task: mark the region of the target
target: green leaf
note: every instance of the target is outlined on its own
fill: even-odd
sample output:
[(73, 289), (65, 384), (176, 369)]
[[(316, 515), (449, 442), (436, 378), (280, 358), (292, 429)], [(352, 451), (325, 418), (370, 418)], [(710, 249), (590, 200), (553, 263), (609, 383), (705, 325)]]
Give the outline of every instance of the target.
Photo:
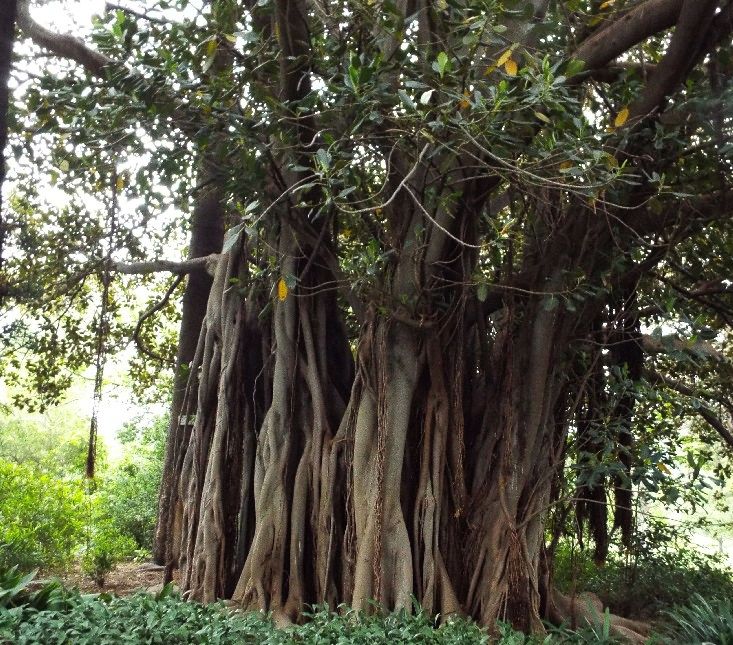
[(443, 50), (437, 55), (436, 62), (436, 70), (442, 79), (449, 66), (449, 59), (447, 55)]
[(416, 105), (412, 99), (403, 89), (399, 89), (398, 94), (403, 104), (409, 109), (414, 110), (416, 107)]
[(327, 170), (329, 169), (331, 161), (331, 156), (324, 148), (319, 148), (316, 153), (316, 157), (322, 169)]
[(222, 249), (222, 253), (225, 253), (231, 250), (236, 243), (244, 227), (244, 223), (241, 223), (229, 229), (225, 234)]
[(485, 283), (480, 283), (477, 288), (477, 297), (480, 302), (485, 302), (487, 298), (488, 294), (488, 285)]
[(348, 71), (348, 76), (353, 88), (357, 89), (359, 85), (360, 76), (360, 72), (358, 68), (353, 65), (350, 65)]
[(585, 67), (585, 61), (577, 59), (571, 59), (567, 64), (565, 70), (565, 76), (569, 78), (583, 71)]

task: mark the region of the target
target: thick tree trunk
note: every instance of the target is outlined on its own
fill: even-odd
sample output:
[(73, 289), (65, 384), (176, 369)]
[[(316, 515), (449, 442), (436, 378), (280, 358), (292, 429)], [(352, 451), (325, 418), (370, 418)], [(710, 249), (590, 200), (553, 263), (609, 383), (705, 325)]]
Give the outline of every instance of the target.
[[(271, 342), (262, 353), (260, 340), (269, 324), (257, 321), (255, 302), (228, 287), (233, 278), (246, 284), (244, 249), (232, 249), (220, 262), (183, 407), (187, 421), (196, 416), (180, 460), (177, 495), (181, 501), (180, 550), (181, 584), (198, 600), (230, 597), (244, 606), (272, 611), (284, 620), (296, 619), (305, 602), (348, 603), (363, 609), (372, 598), (387, 608), (410, 608), (412, 595), (430, 612), (471, 614), (489, 626), (501, 618), (529, 631), (541, 630), (541, 601), (549, 593), (540, 575), (544, 517), (554, 473), (562, 452), (567, 424), (556, 423), (558, 399), (565, 386), (566, 348), (581, 315), (547, 307), (541, 293), (559, 291), (570, 261), (562, 243), (537, 266), (527, 290), (541, 295), (508, 297), (492, 331), (481, 314), (466, 314), (479, 304), (464, 285), (474, 266), (475, 252), (448, 229), (457, 217), (439, 214), (422, 251), (403, 251), (385, 278), (396, 303), (418, 302), (449, 277), (455, 286), (436, 303), (424, 299), (419, 309), (402, 303), (391, 312), (372, 305), (360, 334), (356, 359), (356, 378), (351, 388), (351, 359), (334, 295), (321, 291), (331, 278), (319, 260), (318, 246), (284, 220), (278, 235), (282, 275), (298, 276), (297, 292), (274, 302)], [(414, 221), (394, 219), (405, 250), (417, 248), (419, 215)], [(264, 393), (241, 375), (259, 364)], [(535, 266), (536, 259), (530, 247), (525, 254), (527, 266)], [(458, 228), (462, 239), (471, 240), (471, 227)], [(592, 263), (594, 255), (589, 247), (579, 261)], [(267, 410), (263, 419), (252, 407)]]
[[(507, 292), (493, 309), (485, 310), (469, 286), (477, 258), (474, 229), (486, 186), (469, 178), (462, 198), (450, 213), (436, 208), (428, 221), (405, 195), (394, 199), (389, 234), (397, 251), (381, 277), (385, 290), (369, 303), (354, 358), (349, 351), (337, 299), (327, 287), (335, 282), (328, 263), (331, 233), (329, 216), (310, 224), (300, 213), (284, 216), (275, 232), (281, 275), (296, 277), (297, 289), (274, 299), (271, 317), (255, 299), (256, 280), (247, 295), (227, 285), (248, 284), (246, 248), (238, 246), (221, 258), (183, 405), (187, 426), (176, 484), (180, 506), (180, 563), (182, 587), (200, 600), (229, 597), (242, 606), (271, 611), (283, 622), (297, 619), (304, 603), (349, 604), (365, 610), (373, 598), (387, 609), (410, 608), (413, 595), (428, 612), (467, 613), (489, 626), (503, 619), (526, 631), (542, 631), (541, 619), (554, 605), (543, 556), (545, 519), (554, 478), (563, 459), (567, 429), (575, 410), (567, 392), (585, 387), (568, 379), (573, 341), (586, 338), (604, 303), (591, 298), (575, 309), (556, 304), (574, 270), (596, 277), (608, 266), (606, 221), (577, 213), (553, 190), (534, 196), (533, 227), (514, 273), (521, 288)], [(435, 178), (427, 169), (413, 173), (414, 195)]]
[[(179, 507), (172, 498), (174, 494), (174, 483), (179, 475), (175, 470), (175, 455), (181, 451), (186, 434), (186, 420), (181, 414), (191, 363), (194, 357), (206, 310), (213, 279), (205, 270), (188, 273), (183, 298), (183, 303), (175, 367), (169, 426), (167, 437), (164, 465), (159, 496), (159, 512), (153, 554), (156, 562), (164, 565), (169, 545), (175, 554), (177, 547), (168, 544), (169, 540), (177, 540), (177, 510), (172, 517), (170, 511)], [(224, 219), (223, 193), (214, 175), (204, 170), (201, 174), (204, 187), (197, 197), (192, 216), (188, 258), (204, 257), (222, 250)]]
[(7, 287), (4, 282), (1, 274), (5, 234), (5, 226), (3, 214), (2, 190), (6, 173), (5, 152), (8, 128), (7, 119), (9, 103), (9, 90), (8, 83), (10, 75), (16, 16), (16, 0), (5, 0), (0, 7), (0, 302), (6, 293)]

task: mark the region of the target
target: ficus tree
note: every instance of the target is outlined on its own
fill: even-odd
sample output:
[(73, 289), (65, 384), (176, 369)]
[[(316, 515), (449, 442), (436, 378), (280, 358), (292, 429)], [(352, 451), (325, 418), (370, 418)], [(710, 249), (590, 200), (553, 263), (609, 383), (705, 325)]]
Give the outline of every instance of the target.
[[(428, 612), (465, 613), (490, 626), (503, 619), (527, 631), (540, 630), (542, 616), (558, 620), (580, 607), (552, 589), (553, 526), (573, 514), (595, 540), (597, 560), (603, 561), (614, 528), (628, 545), (634, 528), (634, 490), (656, 487), (676, 454), (669, 427), (655, 423), (648, 408), (699, 416), (729, 448), (733, 445), (728, 397), (730, 304), (730, 98), (732, 6), (724, 0), (548, 1), (440, 0), (209, 2), (159, 2), (147, 13), (120, 10), (112, 22), (100, 23), (95, 45), (43, 30), (21, 9), (21, 27), (37, 43), (80, 64), (104, 86), (136, 98), (152, 132), (166, 138), (166, 127), (188, 136), (195, 149), (186, 159), (201, 180), (191, 221), (193, 256), (216, 252), (205, 260), (147, 266), (188, 274), (188, 294), (206, 266), (213, 274), (205, 312), (199, 307), (197, 347), (179, 351), (179, 383), (169, 436), (158, 529), (157, 555), (197, 600), (225, 598), (293, 621), (307, 602), (410, 609), (413, 596)], [(221, 230), (225, 218), (231, 226), (223, 241), (195, 251), (196, 225)], [(639, 627), (614, 618), (615, 628), (631, 637)]]

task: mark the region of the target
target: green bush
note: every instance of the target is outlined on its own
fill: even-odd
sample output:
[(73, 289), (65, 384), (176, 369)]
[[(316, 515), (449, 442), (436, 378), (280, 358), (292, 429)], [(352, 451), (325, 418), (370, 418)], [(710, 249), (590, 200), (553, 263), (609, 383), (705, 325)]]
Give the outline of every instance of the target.
[(139, 459), (128, 458), (113, 471), (100, 487), (98, 504), (102, 507), (109, 521), (121, 535), (129, 536), (136, 544), (136, 548), (151, 551), (157, 516), (158, 489), (162, 470), (159, 464)]
[(127, 453), (122, 461), (103, 481), (98, 494), (100, 507), (104, 509), (105, 517), (121, 535), (129, 536), (136, 542), (138, 549), (151, 551), (157, 517), (158, 493), (162, 472), (164, 445), (168, 422), (166, 418), (161, 418), (151, 424), (128, 424), (119, 434)]
[(0, 461), (0, 567), (18, 566), (24, 570), (39, 566), (50, 567), (66, 566), (71, 560), (83, 534), (86, 507), (80, 482), (67, 482), (40, 472), (28, 466)]
[(278, 645), (365, 645), (369, 644), (482, 645), (491, 642), (500, 645), (611, 645), (619, 642), (610, 636), (610, 624), (608, 614), (598, 627), (581, 629), (549, 628), (547, 636), (528, 636), (499, 623), (496, 638), (490, 639), (488, 633), (470, 621), (458, 617), (449, 619), (443, 623), (417, 608), (414, 614), (399, 612), (387, 615), (365, 614), (342, 607), (337, 614), (322, 607), (306, 614), (304, 624), (277, 630), (268, 617), (260, 613), (232, 611), (219, 604), (204, 605), (183, 601), (167, 586), (156, 596), (143, 593), (121, 598), (105, 594), (83, 594), (54, 586), (46, 585), (25, 605), (17, 605), (11, 610), (0, 608), (0, 642), (59, 644), (167, 643), (173, 645), (187, 643), (244, 643)]
[(108, 523), (96, 524), (92, 531), (89, 543), (82, 557), (82, 570), (93, 577), (95, 581), (100, 587), (104, 586), (107, 574), (120, 562), (131, 556), (136, 548), (136, 544), (129, 536), (121, 535), (114, 526)]

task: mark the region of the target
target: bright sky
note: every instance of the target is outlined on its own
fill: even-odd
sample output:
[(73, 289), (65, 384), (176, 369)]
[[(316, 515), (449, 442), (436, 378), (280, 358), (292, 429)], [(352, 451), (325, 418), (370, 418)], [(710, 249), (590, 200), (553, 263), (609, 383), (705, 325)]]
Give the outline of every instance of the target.
[[(124, 423), (140, 416), (148, 418), (164, 414), (167, 407), (164, 403), (152, 406), (141, 405), (124, 384), (126, 365), (133, 350), (129, 348), (114, 361), (109, 361), (105, 369), (105, 381), (102, 404), (99, 413), (99, 433), (109, 449), (110, 460), (114, 461), (121, 453), (117, 434)], [(60, 33), (79, 35), (92, 27), (92, 16), (104, 14), (105, 0), (52, 0), (32, 7), (31, 12), (34, 19), (44, 26)], [(69, 392), (62, 406), (71, 413), (90, 418), (92, 411), (94, 370), (90, 367), (78, 380)], [(59, 188), (49, 185), (44, 190), (44, 197), (54, 206), (62, 208), (69, 198), (68, 194)], [(0, 379), (0, 403), (9, 403), (11, 395), (8, 388)], [(99, 209), (99, 203), (90, 195), (83, 196), (85, 205), (91, 210)], [(141, 8), (140, 4), (121, 1), (120, 5)], [(53, 59), (41, 58), (39, 62), (51, 66)], [(6, 196), (12, 192), (12, 183), (3, 190)]]

